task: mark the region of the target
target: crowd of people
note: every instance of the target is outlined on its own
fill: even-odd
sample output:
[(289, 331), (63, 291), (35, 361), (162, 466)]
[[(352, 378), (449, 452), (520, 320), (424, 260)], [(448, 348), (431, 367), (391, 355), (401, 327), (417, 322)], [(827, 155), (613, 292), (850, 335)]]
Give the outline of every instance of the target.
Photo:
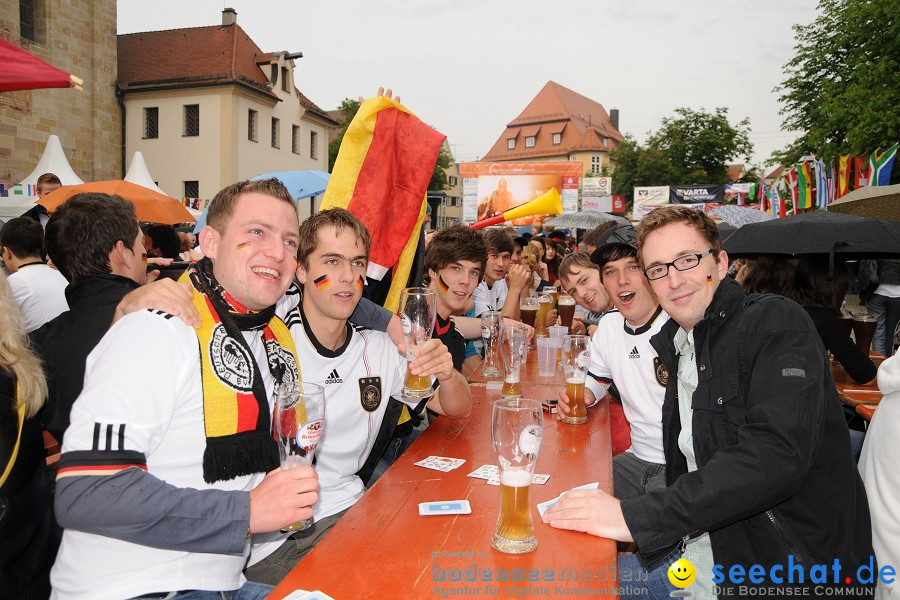
[[(216, 194), (200, 235), (160, 225), (141, 228), (131, 203), (105, 194), (79, 194), (48, 215), (25, 215), (0, 228), (0, 246), (9, 277), (0, 275), (0, 522), (0, 595), (6, 597), (123, 598), (263, 598), (332, 528), (435, 416), (465, 417), (473, 405), (466, 377), (480, 363), (481, 314), (498, 310), (504, 319), (520, 321), (522, 301), (551, 287), (572, 297), (581, 309), (571, 329), (593, 336), (586, 397), (591, 407), (610, 397), (611, 427), (630, 440), (613, 458), (614, 496), (599, 490), (571, 492), (542, 517), (548, 525), (623, 541), (618, 568), (647, 574), (645, 594), (667, 598), (673, 589), (665, 572), (677, 558), (688, 558), (698, 570), (693, 596), (738, 595), (736, 581), (712, 584), (716, 565), (760, 565), (766, 574), (791, 562), (809, 570), (839, 560), (843, 574), (854, 574), (875, 555), (879, 565), (897, 564), (896, 536), (872, 536), (873, 519), (890, 519), (892, 490), (871, 491), (889, 467), (877, 446), (896, 443), (889, 423), (863, 444), (862, 432), (851, 434), (828, 369), (830, 354), (861, 384), (875, 379), (876, 367), (851, 341), (838, 316), (850, 279), (845, 264), (816, 258), (758, 260), (733, 279), (717, 227), (703, 212), (675, 207), (654, 211), (636, 227), (609, 222), (576, 239), (560, 231), (447, 227), (427, 236), (422, 284), (435, 291), (437, 315), (433, 338), (416, 350), (409, 371), (433, 379), (433, 394), (423, 400), (403, 395), (406, 350), (400, 318), (365, 298), (370, 239), (366, 226), (345, 209), (324, 210), (299, 223), (292, 198), (278, 179), (231, 184)], [(275, 386), (300, 380), (324, 387), (327, 433), (317, 448), (316, 466), (282, 470), (272, 421)], [(61, 442), (61, 455), (52, 477), (46, 470), (42, 430)], [(154, 263), (186, 262), (181, 278), (155, 280)], [(284, 533), (284, 526), (314, 516), (313, 527)], [(869, 497), (855, 463), (861, 448)], [(870, 592), (873, 583), (855, 579), (851, 586)], [(569, 412), (569, 398), (560, 391), (560, 412)], [(811, 594), (810, 579), (797, 584)]]

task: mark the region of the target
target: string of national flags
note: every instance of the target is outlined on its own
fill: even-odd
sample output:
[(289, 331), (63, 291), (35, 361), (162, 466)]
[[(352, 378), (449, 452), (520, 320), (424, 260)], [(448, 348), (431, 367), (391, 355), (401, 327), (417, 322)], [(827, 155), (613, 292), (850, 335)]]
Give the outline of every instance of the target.
[(791, 200), (794, 213), (811, 208), (825, 208), (830, 204), (853, 190), (868, 186), (886, 186), (890, 184), (894, 161), (900, 144), (896, 144), (886, 149), (878, 148), (867, 157), (863, 156), (842, 155), (827, 163), (822, 159), (811, 157), (783, 171), (778, 179), (770, 186), (763, 183), (751, 183), (747, 199), (759, 201), (761, 209), (777, 217), (787, 216), (787, 199)]

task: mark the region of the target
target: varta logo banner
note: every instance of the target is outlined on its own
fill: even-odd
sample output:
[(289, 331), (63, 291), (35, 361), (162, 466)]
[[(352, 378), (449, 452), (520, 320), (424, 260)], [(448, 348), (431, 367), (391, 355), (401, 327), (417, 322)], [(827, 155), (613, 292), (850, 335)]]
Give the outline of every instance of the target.
[(693, 185), (691, 186), (674, 186), (670, 187), (669, 203), (678, 204), (689, 203), (693, 204), (698, 203), (721, 203), (724, 199), (724, 185)]

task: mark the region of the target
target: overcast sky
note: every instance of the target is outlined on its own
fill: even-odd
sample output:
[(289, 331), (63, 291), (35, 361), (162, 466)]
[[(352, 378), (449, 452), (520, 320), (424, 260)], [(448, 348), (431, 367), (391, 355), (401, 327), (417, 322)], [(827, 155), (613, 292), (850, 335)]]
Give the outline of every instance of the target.
[(817, 0), (543, 0), (335, 0), (312, 2), (308, 0), (118, 0), (118, 31), (124, 33), (220, 24), (223, 7), (235, 7), (239, 24), (264, 51), (304, 52), (296, 63), (295, 84), (324, 110), (336, 108), (344, 97), (371, 96), (380, 85), (391, 86), (408, 108), (447, 136), (457, 161), (472, 161), (486, 154), (508, 124), (523, 110), (549, 79), (611, 108), (620, 109), (619, 129), (641, 141), (678, 107), (703, 108), (727, 107), (732, 124), (749, 116), (757, 163), (796, 137), (781, 129), (780, 105), (773, 89), (783, 78), (782, 66), (793, 56), (793, 24), (813, 21)]

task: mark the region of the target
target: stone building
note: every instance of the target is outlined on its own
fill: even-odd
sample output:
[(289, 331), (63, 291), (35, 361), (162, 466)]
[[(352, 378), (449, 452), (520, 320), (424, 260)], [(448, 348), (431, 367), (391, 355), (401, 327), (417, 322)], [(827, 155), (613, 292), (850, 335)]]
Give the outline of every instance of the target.
[(122, 131), (121, 110), (116, 95), (116, 0), (93, 0), (89, 2), (73, 2), (62, 0), (9, 0), (0, 3), (0, 36), (51, 64), (84, 79), (84, 91), (60, 88), (0, 93), (0, 183), (16, 183), (28, 175), (38, 162), (50, 133), (59, 136), (70, 164), (77, 175), (85, 181), (121, 178), (123, 174)]

